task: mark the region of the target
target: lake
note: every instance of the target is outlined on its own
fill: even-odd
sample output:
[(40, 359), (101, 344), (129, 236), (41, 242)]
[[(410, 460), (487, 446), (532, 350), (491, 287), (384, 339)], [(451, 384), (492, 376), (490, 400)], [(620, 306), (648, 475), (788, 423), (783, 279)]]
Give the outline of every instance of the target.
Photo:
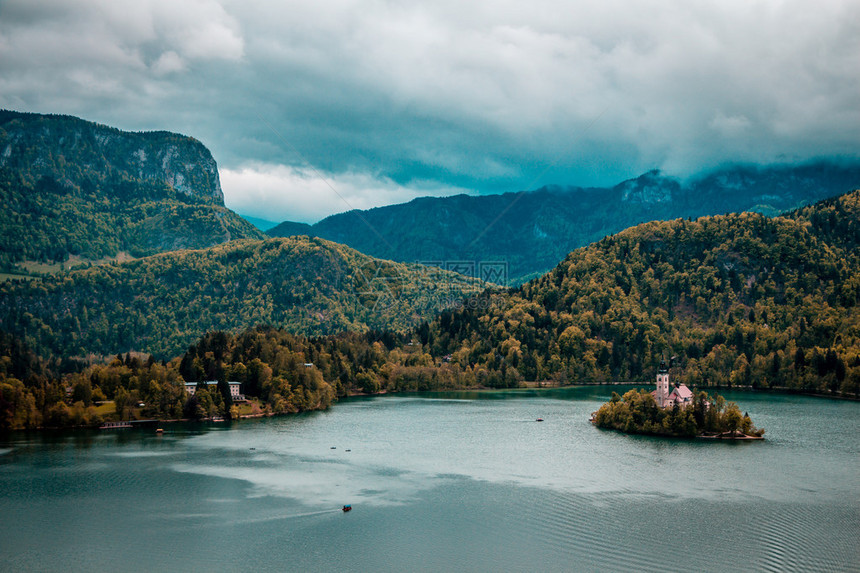
[[(5, 571), (605, 571), (860, 571), (860, 404), (791, 395), (723, 391), (767, 431), (764, 442), (731, 443), (632, 436), (593, 428), (587, 417), (610, 397), (611, 387), (578, 387), (538, 391), (461, 392), (348, 399), (323, 412), (233, 423), (166, 425), (163, 437), (148, 429), (10, 434), (0, 438), (0, 570)], [(341, 512), (342, 504), (353, 504), (353, 512)]]

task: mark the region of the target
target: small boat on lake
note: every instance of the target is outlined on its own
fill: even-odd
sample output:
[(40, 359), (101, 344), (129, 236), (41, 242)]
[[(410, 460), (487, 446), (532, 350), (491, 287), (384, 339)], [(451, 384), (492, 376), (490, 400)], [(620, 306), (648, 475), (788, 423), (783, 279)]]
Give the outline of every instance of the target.
[(343, 512), (348, 512), (352, 510), (352, 509), (351, 505), (347, 504), (348, 505), (344, 505), (342, 509)]

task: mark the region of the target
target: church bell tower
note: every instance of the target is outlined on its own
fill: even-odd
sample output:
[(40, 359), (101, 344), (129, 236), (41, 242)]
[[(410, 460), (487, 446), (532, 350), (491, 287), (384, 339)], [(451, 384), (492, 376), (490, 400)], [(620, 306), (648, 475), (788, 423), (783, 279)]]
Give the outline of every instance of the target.
[(655, 397), (658, 407), (662, 408), (664, 407), (669, 396), (669, 370), (665, 363), (662, 359), (658, 369), (656, 384), (657, 388), (656, 389)]

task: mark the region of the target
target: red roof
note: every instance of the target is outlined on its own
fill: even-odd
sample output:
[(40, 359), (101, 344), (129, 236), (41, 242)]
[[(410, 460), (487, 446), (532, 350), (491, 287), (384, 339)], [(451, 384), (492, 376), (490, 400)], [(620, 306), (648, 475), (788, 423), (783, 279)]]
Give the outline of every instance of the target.
[(682, 384), (674, 388), (670, 396), (677, 395), (680, 399), (685, 401), (691, 399), (693, 395), (691, 390), (685, 385)]

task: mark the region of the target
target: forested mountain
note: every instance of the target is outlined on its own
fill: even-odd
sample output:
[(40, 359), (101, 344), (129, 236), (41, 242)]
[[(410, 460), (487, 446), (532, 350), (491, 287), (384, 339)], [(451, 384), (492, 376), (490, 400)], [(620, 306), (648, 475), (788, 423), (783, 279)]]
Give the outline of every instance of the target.
[(692, 387), (725, 386), (784, 387), (814, 392), (860, 394), (860, 268), (856, 246), (860, 221), (860, 190), (776, 218), (750, 213), (642, 224), (570, 253), (552, 272), (513, 291), (486, 291), (462, 309), (449, 311), (402, 336), (320, 338), (312, 341), (258, 328), (236, 337), (208, 335), (182, 357), (186, 375), (214, 377), (225, 372), (263, 394), (296, 379), (289, 365), (301, 360), (311, 361), (338, 395), (351, 391), (450, 389), (460, 387), (516, 387), (527, 381), (573, 383), (627, 380), (651, 384), (656, 367), (664, 356), (679, 356), (680, 367), (672, 375)]
[[(0, 333), (0, 428), (89, 424), (101, 419), (92, 402), (95, 396), (116, 400), (118, 416), (129, 415), (128, 404), (147, 404), (137, 415), (148, 417), (195, 417), (232, 412), (226, 392), (204, 392), (194, 399), (185, 393), (182, 380), (235, 380), (266, 412), (291, 412), (325, 407), (348, 392), (406, 391), (478, 387), (515, 387), (527, 381), (573, 383), (628, 380), (651, 385), (656, 364), (665, 356), (678, 355), (681, 364), (672, 377), (694, 387), (723, 386), (782, 387), (814, 392), (860, 395), (860, 271), (857, 251), (860, 190), (774, 219), (751, 213), (642, 224), (575, 251), (549, 273), (512, 291), (484, 291), (459, 310), (449, 311), (402, 334), (372, 331), (310, 338), (269, 327), (254, 327), (238, 334), (216, 330), (201, 337), (167, 365), (128, 355), (66, 375), (59, 354), (46, 361), (27, 346), (62, 352), (124, 347), (145, 348), (172, 354), (204, 328), (280, 322), (306, 332), (404, 323), (433, 313), (424, 285), (459, 279), (443, 273), (371, 259), (352, 250), (317, 239), (298, 238), (233, 244), (199, 252), (158, 255), (129, 264), (81, 271), (53, 281), (5, 287), (0, 296), (1, 326), (17, 336)], [(413, 284), (414, 272), (430, 273)], [(470, 285), (459, 283), (461, 292), (469, 292)]]
[(860, 206), (858, 206), (858, 191), (836, 197), (823, 200), (811, 206), (801, 208), (786, 215), (788, 217), (807, 225), (811, 233), (835, 249), (855, 267), (860, 263)]
[(441, 269), (378, 260), (321, 239), (293, 238), (262, 241), (243, 240), (203, 250), (166, 253), (128, 262), (78, 270), (40, 281), (10, 281), (0, 284), (0, 329), (24, 339), (29, 347), (49, 356), (83, 356), (89, 353), (112, 354), (134, 350), (151, 353), (162, 359), (175, 355), (209, 329), (234, 331), (260, 324), (283, 327), (292, 332), (313, 335), (373, 329), (403, 330), (436, 315), (439, 311), (484, 288), (480, 282)]
[(374, 256), (401, 261), (424, 261), (443, 265), (461, 261), (484, 262), (503, 261), (508, 263), (508, 275), (514, 285), (551, 269), (572, 250), (642, 222), (746, 211), (774, 215), (860, 187), (860, 164), (819, 162), (800, 166), (737, 166), (720, 169), (685, 183), (654, 171), (609, 188), (548, 187), (536, 191), (498, 195), (414, 199), (409, 203), (331, 216), (314, 225), (286, 222), (268, 231), (271, 236), (312, 235), (342, 243)]
[(0, 200), (4, 207), (0, 213), (0, 270), (9, 269), (21, 261), (63, 261), (74, 255), (93, 260), (117, 255), (122, 250), (136, 257), (181, 248), (203, 248), (239, 238), (263, 238), (264, 234), (224, 206), (216, 164), (207, 148), (193, 138), (166, 132), (130, 133), (82, 120), (75, 117), (0, 111)]
[(860, 384), (860, 268), (856, 249), (860, 216), (860, 190), (781, 217), (768, 218), (755, 212), (643, 224), (604, 239), (591, 246), (574, 251), (552, 271), (508, 294), (485, 296), (484, 304), (445, 314), (417, 331), (433, 356), (451, 354), (451, 363), (466, 372), (483, 371), (508, 385), (523, 380), (593, 381), (608, 380), (649, 380), (662, 356), (677, 355), (683, 360), (679, 379), (690, 385), (722, 385), (783, 386), (821, 391), (839, 390), (856, 393)]

